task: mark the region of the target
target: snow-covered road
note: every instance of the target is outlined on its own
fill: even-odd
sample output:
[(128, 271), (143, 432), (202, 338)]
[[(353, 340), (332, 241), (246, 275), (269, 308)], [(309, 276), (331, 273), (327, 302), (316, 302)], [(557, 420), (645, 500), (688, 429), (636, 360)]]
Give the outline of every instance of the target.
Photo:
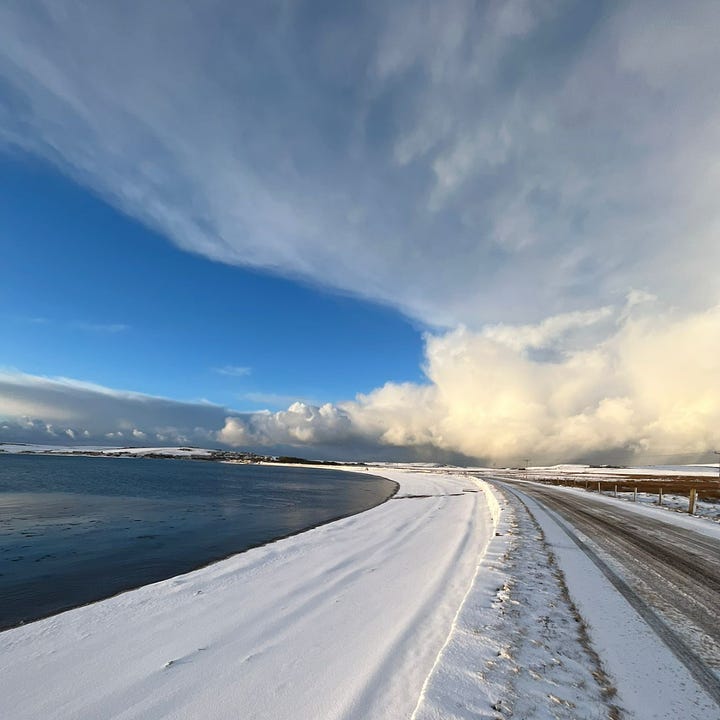
[(133, 718), (224, 718), (263, 719), (403, 718), (411, 715), (476, 572), (477, 565), (495, 532), (495, 521), (481, 484), (467, 477), (390, 471), (383, 475), (402, 483), (396, 498), (372, 510), (233, 557), (200, 570), (0, 634), (0, 717), (22, 720)]
[(522, 482), (511, 485), (541, 524), (560, 561), (573, 596), (589, 624), (591, 636), (618, 685), (621, 700), (630, 716), (641, 718), (720, 718), (720, 634), (717, 620), (720, 609), (720, 541), (715, 528), (704, 522), (650, 511), (573, 490)]

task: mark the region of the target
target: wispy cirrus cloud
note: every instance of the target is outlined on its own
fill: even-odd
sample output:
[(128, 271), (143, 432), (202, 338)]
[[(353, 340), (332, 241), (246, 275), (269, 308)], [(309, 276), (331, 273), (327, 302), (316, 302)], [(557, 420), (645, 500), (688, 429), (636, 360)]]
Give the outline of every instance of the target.
[(228, 365), (213, 368), (213, 372), (226, 376), (237, 377), (246, 377), (252, 373), (252, 368), (248, 366)]
[(720, 148), (718, 77), (708, 70), (720, 64), (720, 6), (714, 1), (578, 5), (560, 0), (512, 0), (439, 4), (429, 1), (345, 6), (323, 11), (301, 3), (236, 3), (214, 0), (201, 8), (192, 2), (76, 5), (47, 2), (5, 4), (0, 10), (0, 143), (40, 155), (187, 250), (228, 263), (262, 268), (389, 304), (431, 325), (480, 327), (495, 322), (536, 322), (545, 317), (615, 303), (635, 286), (680, 307), (710, 306), (718, 299), (711, 275), (720, 258), (716, 204), (720, 182), (713, 160)]
[(131, 329), (130, 325), (123, 323), (101, 323), (79, 322), (74, 322), (71, 327), (88, 333), (109, 334), (116, 334), (123, 333)]
[(112, 334), (122, 333), (132, 329), (130, 325), (126, 323), (114, 322), (91, 322), (83, 320), (78, 320), (70, 321), (44, 316), (10, 315), (9, 319), (22, 324), (42, 326), (51, 325), (57, 326), (73, 330), (77, 330), (89, 333)]

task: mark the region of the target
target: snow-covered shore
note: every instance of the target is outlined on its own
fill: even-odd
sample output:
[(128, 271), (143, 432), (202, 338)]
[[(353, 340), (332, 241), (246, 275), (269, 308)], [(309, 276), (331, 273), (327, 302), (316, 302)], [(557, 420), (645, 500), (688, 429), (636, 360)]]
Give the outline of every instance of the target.
[(394, 499), (369, 511), (233, 557), (200, 570), (0, 634), (0, 671), (4, 693), (0, 694), (0, 716), (17, 719), (101, 718), (402, 718), (411, 716), (475, 575), (478, 564), (496, 533), (497, 503), (485, 484), (467, 477), (388, 469), (382, 473), (402, 485)]

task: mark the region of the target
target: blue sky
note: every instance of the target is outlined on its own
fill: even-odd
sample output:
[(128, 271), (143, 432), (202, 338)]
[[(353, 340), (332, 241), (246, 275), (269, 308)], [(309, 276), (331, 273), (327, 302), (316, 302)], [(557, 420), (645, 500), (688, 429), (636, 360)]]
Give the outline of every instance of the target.
[(708, 69), (719, 65), (720, 6), (712, 0), (624, 4), (537, 0), (364, 3), (246, 2), (103, 3), (40, 1), (0, 6), (0, 234), (1, 252), (0, 441), (205, 444), (341, 457), (471, 458), (489, 462), (703, 458), (720, 442), (720, 316), (718, 176), (720, 78)]
[(0, 162), (0, 193), (6, 202), (0, 208), (3, 266), (2, 302), (4, 334), (0, 365), (39, 375), (62, 375), (114, 387), (190, 401), (204, 400), (242, 410), (285, 407), (295, 400), (333, 402), (370, 390), (387, 380), (419, 381), (422, 347), (420, 326), (381, 306), (330, 293), (313, 286), (215, 262), (194, 254), (186, 253), (47, 166), (20, 154)]

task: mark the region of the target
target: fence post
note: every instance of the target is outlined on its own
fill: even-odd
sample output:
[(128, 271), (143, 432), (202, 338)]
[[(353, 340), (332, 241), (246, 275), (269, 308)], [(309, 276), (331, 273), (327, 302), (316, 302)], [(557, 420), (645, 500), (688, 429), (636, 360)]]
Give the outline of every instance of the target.
[(598, 493), (601, 494), (601, 485), (600, 481), (598, 481), (597, 486)]
[(662, 486), (660, 487), (659, 488), (659, 492), (658, 505), (661, 506), (662, 506), (663, 502), (663, 490)]
[(688, 512), (690, 515), (694, 514), (695, 505), (696, 497), (696, 491), (695, 487), (690, 489), (689, 501)]
[(637, 502), (637, 487), (635, 487), (633, 493), (633, 501), (636, 502)]
[(618, 494), (618, 488), (617, 483), (614, 487), (614, 497), (617, 498)]

